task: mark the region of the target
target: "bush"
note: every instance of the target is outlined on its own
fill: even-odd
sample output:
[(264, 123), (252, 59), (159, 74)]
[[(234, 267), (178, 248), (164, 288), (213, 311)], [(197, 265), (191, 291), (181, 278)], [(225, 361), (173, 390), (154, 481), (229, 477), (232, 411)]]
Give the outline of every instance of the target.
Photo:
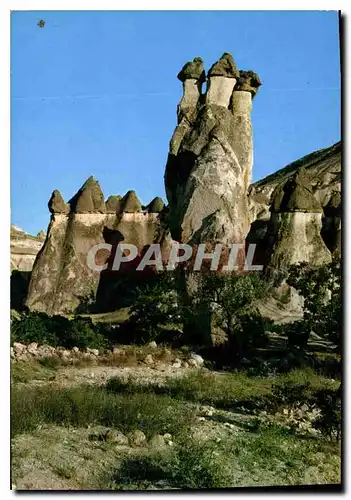
[(315, 401), (317, 406), (320, 410), (320, 416), (314, 423), (314, 427), (330, 439), (334, 439), (339, 440), (341, 436), (341, 385), (337, 390), (331, 389), (324, 389), (317, 392), (314, 396)]
[(89, 318), (84, 318), (76, 317), (71, 320), (61, 316), (55, 316), (51, 317), (41, 313), (30, 312), (17, 319), (13, 319), (11, 325), (11, 341), (23, 342), (24, 343), (36, 342), (39, 344), (48, 344), (55, 347), (60, 346), (70, 349), (75, 346), (82, 348), (96, 348), (100, 349), (107, 346), (107, 341), (100, 332), (101, 328), (99, 326), (95, 326)]
[(125, 459), (113, 479), (113, 488), (118, 490), (133, 489), (143, 490), (151, 488), (160, 481), (163, 488), (198, 489), (226, 488), (232, 483), (232, 477), (221, 461), (219, 455), (216, 451), (217, 447), (213, 442), (201, 444), (190, 439), (186, 440), (184, 435), (183, 440), (177, 446), (172, 454), (155, 454), (151, 456), (134, 459)]

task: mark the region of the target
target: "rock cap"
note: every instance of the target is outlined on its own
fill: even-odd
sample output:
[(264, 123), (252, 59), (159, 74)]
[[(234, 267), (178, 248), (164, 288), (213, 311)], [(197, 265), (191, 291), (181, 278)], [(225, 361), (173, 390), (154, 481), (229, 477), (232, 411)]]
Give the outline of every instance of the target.
[(240, 69), (240, 75), (238, 79), (237, 83), (235, 87), (235, 91), (247, 91), (251, 93), (252, 97), (254, 97), (258, 91), (259, 88), (262, 84), (262, 82), (257, 73), (256, 73), (251, 70), (245, 71)]
[(222, 56), (217, 62), (213, 64), (208, 73), (209, 77), (217, 76), (221, 76), (229, 78), (238, 78), (240, 75), (239, 71), (237, 67), (231, 54), (226, 52)]
[(193, 79), (200, 80), (201, 83), (205, 81), (206, 77), (203, 64), (203, 61), (201, 57), (196, 57), (191, 61), (187, 62), (177, 76), (178, 79), (183, 82), (188, 79)]

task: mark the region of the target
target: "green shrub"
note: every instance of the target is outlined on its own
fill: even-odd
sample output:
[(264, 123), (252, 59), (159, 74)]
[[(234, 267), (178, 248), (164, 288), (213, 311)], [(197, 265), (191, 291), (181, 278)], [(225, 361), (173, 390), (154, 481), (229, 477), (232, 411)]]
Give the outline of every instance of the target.
[(112, 489), (124, 490), (136, 489), (141, 490), (150, 489), (155, 483), (162, 482), (163, 488), (198, 489), (224, 488), (230, 486), (232, 478), (216, 451), (216, 446), (213, 442), (201, 444), (183, 436), (182, 440), (175, 448), (173, 453), (159, 453), (135, 459), (125, 459), (113, 479)]
[(339, 261), (334, 260), (333, 262), (324, 266), (314, 267), (303, 263), (292, 266), (289, 270), (289, 276), (286, 282), (295, 288), (304, 298), (304, 313), (303, 320), (289, 326), (287, 332), (289, 336), (290, 344), (306, 346), (309, 336), (312, 331), (323, 339), (328, 340), (336, 345), (337, 349), (341, 351), (342, 312), (341, 307), (342, 302), (341, 297), (341, 267)]
[(30, 312), (17, 319), (13, 319), (11, 323), (11, 341), (23, 342), (24, 343), (36, 342), (39, 344), (48, 344), (55, 347), (60, 346), (70, 349), (75, 346), (82, 348), (106, 348), (108, 341), (100, 332), (101, 328), (99, 325), (94, 325), (90, 318), (86, 318), (76, 317), (71, 320), (61, 316), (51, 316), (41, 313)]
[(160, 326), (177, 323), (181, 323), (181, 313), (177, 295), (174, 273), (166, 272), (157, 274), (157, 279), (152, 281), (151, 284), (137, 289), (135, 300), (130, 310), (130, 323), (134, 328), (138, 338), (134, 340), (146, 342), (153, 340), (157, 340), (160, 333)]
[(314, 426), (317, 429), (324, 435), (331, 439), (339, 440), (341, 436), (341, 385), (337, 390), (333, 389), (323, 389), (315, 393), (314, 398), (316, 404), (320, 411), (320, 417), (315, 421)]

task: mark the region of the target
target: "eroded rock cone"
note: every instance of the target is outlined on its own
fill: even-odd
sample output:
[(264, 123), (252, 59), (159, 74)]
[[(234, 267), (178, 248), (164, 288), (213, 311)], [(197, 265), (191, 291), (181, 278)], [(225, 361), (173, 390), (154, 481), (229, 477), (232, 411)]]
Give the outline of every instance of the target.
[(271, 216), (267, 231), (268, 274), (279, 281), (279, 276), (284, 276), (291, 265), (304, 262), (314, 265), (321, 265), (331, 261), (331, 254), (321, 237), (322, 221), (322, 210), (321, 206), (313, 194), (303, 168), (292, 177), (288, 179), (282, 186), (278, 186), (274, 192), (272, 198)]
[(111, 195), (106, 201), (105, 206), (106, 204), (106, 213), (111, 214), (119, 214), (121, 211), (121, 207), (122, 197), (119, 195)]
[(301, 212), (322, 213), (322, 207), (313, 194), (311, 190), (310, 184), (304, 169), (300, 169), (295, 175), (287, 180), (282, 186), (278, 186), (272, 196), (272, 202), (271, 211), (276, 212)]
[(132, 213), (141, 212), (142, 210), (142, 206), (140, 201), (134, 190), (129, 190), (123, 198), (122, 202), (121, 203), (122, 207), (122, 211), (126, 213)]
[(164, 203), (161, 197), (155, 197), (150, 203), (147, 207), (148, 212), (151, 213), (158, 213), (162, 211), (164, 207)]
[(48, 203), (48, 207), (50, 212), (54, 214), (54, 213), (61, 214), (66, 214), (68, 213), (70, 209), (69, 204), (66, 204), (59, 190), (54, 190), (52, 194)]
[(69, 202), (71, 207), (71, 211), (75, 213), (106, 213), (106, 208), (103, 194), (98, 181), (96, 181), (91, 175), (83, 185), (76, 194)]

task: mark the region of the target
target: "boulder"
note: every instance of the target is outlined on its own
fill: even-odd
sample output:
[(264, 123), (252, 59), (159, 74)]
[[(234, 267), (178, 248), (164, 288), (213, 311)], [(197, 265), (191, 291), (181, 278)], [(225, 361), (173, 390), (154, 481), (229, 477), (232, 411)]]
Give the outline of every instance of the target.
[(136, 446), (141, 446), (145, 445), (147, 440), (145, 435), (144, 432), (143, 432), (139, 430), (134, 430), (136, 431), (132, 432), (128, 435), (130, 444)]
[(161, 448), (165, 446), (166, 444), (166, 442), (164, 436), (157, 434), (152, 437), (149, 442), (149, 446), (153, 448)]
[(105, 436), (105, 440), (108, 442), (113, 443), (120, 446), (127, 446), (129, 445), (129, 441), (128, 437), (118, 430), (110, 429), (106, 432)]

